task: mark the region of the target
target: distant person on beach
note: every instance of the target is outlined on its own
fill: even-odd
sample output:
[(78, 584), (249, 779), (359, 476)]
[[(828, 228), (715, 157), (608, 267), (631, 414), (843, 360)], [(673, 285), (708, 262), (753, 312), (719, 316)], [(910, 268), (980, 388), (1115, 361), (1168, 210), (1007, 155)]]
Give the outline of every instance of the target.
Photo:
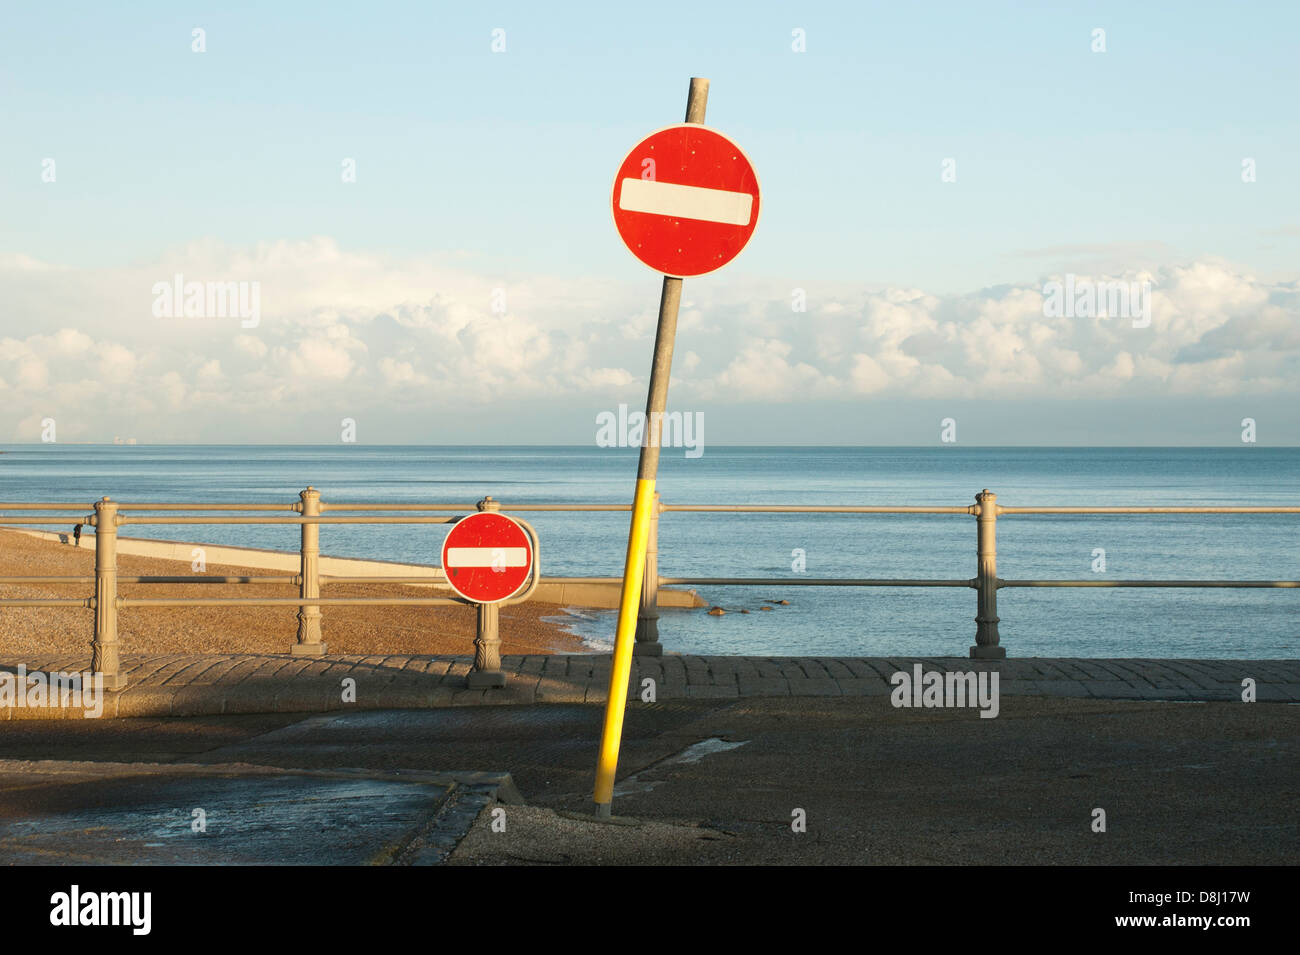
[(79, 547), (79, 543), (82, 531), (83, 523), (78, 523), (74, 525), (73, 538), (73, 546)]

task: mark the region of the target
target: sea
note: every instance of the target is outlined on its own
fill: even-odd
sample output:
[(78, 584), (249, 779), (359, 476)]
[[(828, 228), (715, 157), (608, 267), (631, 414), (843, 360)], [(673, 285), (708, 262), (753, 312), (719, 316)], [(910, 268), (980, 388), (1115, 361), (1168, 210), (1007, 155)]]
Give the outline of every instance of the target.
[[(968, 515), (865, 515), (665, 513), (660, 521), (659, 558), (662, 576), (773, 577), (770, 587), (697, 587), (705, 601), (729, 612), (662, 609), (659, 632), (666, 651), (706, 655), (813, 656), (966, 655), (975, 635), (975, 591), (963, 588), (836, 588), (787, 585), (804, 577), (971, 579), (976, 573), (976, 521)], [(994, 490), (1003, 506), (1300, 505), (1300, 449), (1245, 446), (1220, 448), (710, 447), (698, 458), (665, 447), (657, 486), (666, 504), (970, 505), (981, 488)], [(107, 496), (124, 503), (292, 503), (308, 484), (334, 502), (472, 504), (490, 494), (506, 512), (521, 503), (630, 504), (636, 471), (636, 449), (583, 447), (249, 446), (44, 445), (0, 445), (0, 501), (86, 502)], [(1300, 589), (1006, 588), (998, 595), (1001, 642), (1011, 656), (1238, 658), (1294, 658), (1300, 655)], [(1011, 579), (1225, 579), (1300, 580), (1300, 515), (1101, 515), (1093, 516), (1005, 515), (998, 520), (998, 574)], [(522, 513), (539, 532), (545, 576), (618, 576), (623, 572), (629, 513)], [(320, 544), (324, 554), (437, 564), (445, 525), (323, 525)], [(289, 550), (298, 549), (297, 526), (148, 526), (123, 528), (123, 535)], [(562, 619), (595, 650), (609, 649), (616, 612), (569, 609)]]

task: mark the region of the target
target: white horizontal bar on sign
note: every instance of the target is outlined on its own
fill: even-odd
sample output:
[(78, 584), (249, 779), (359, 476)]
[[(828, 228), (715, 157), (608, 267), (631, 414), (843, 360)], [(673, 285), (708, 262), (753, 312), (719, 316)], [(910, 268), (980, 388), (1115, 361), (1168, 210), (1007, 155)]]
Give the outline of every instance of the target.
[(502, 548), (486, 547), (452, 547), (447, 549), (446, 560), (447, 566), (460, 567), (524, 567), (528, 565), (527, 548), (521, 547), (506, 547)]
[(745, 226), (750, 223), (754, 196), (746, 193), (632, 178), (624, 178), (621, 185), (619, 207), (623, 210)]

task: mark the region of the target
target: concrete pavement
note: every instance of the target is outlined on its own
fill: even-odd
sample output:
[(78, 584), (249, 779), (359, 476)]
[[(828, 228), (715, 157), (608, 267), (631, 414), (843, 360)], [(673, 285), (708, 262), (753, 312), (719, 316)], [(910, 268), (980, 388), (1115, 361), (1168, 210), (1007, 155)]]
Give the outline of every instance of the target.
[[(0, 858), (13, 848), (75, 862), (93, 841), (100, 861), (137, 861), (154, 852), (173, 858), (223, 845), (232, 859), (262, 859), (294, 832), (293, 857), (319, 862), (405, 861), (392, 847), (412, 844), (437, 803), (436, 775), (471, 769), (509, 775), (527, 805), (487, 802), (475, 821), (459, 821), (449, 864), (686, 864), (983, 863), (1014, 864), (1295, 864), (1300, 858), (1295, 796), (1300, 789), (1300, 708), (1286, 704), (1007, 697), (996, 719), (981, 719), (973, 709), (895, 709), (885, 695), (676, 700), (628, 705), (613, 826), (592, 818), (591, 789), (602, 709), (585, 703), (346, 712), (8, 723), (0, 733)], [(352, 805), (362, 843), (349, 845), (330, 822), (314, 857), (311, 847), (323, 817), (314, 807)], [(347, 798), (352, 789), (293, 781), (301, 773), (321, 779), (367, 780), (374, 802)], [(183, 825), (195, 807), (213, 808), (206, 818), (212, 843), (197, 843)], [(124, 839), (99, 839), (77, 835), (102, 825)], [(418, 800), (400, 783), (424, 783), (426, 795)], [(253, 773), (281, 781), (263, 794)], [(239, 801), (232, 793), (257, 791), (263, 798)], [(1105, 811), (1105, 831), (1095, 829), (1097, 809)], [(286, 801), (284, 791), (312, 797)]]
[(16, 865), (230, 865), (339, 865), (438, 864), (443, 862), (485, 806), (497, 800), (519, 802), (509, 775), (327, 770), (287, 770), (239, 764), (170, 764), (0, 760), (0, 861)]
[[(1293, 864), (1300, 858), (1295, 793), (1300, 790), (1300, 707), (1300, 661), (1039, 659), (642, 657), (634, 661), (612, 825), (591, 815), (591, 790), (610, 655), (507, 656), (504, 690), (466, 690), (469, 658), (420, 656), (321, 657), (247, 655), (124, 657), (129, 688), (107, 696), (101, 720), (59, 707), (0, 707), (0, 862), (423, 864), (899, 863), (1114, 864), (1176, 863)], [(1000, 702), (996, 718), (981, 718), (979, 709), (893, 707), (891, 676), (924, 672), (998, 674)], [(76, 671), (80, 658), (33, 662), (43, 671)], [(190, 827), (194, 809), (204, 809), (207, 829), (199, 834)], [(1243, 703), (1243, 681), (1252, 681), (1258, 703)]]

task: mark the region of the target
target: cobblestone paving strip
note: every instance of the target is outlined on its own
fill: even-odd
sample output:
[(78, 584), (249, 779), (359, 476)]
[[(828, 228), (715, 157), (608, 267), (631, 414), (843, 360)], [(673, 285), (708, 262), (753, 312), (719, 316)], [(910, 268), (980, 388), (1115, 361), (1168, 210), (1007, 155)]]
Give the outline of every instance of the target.
[[(506, 688), (468, 691), (465, 682), (473, 658), (413, 655), (333, 655), (302, 657), (278, 654), (124, 655), (121, 667), (128, 676), (128, 688), (107, 698), (105, 717), (205, 715), (238, 712), (306, 712), (345, 709), (397, 709), (439, 706), (602, 702), (608, 693), (610, 654), (503, 656)], [(628, 699), (638, 698), (644, 677), (654, 680), (658, 699), (887, 695), (893, 690), (890, 678), (899, 671), (910, 675), (918, 663), (926, 673), (983, 670), (1000, 673), (1000, 691), (1012, 697), (1039, 696), (1126, 700), (1239, 700), (1242, 679), (1249, 675), (1257, 680), (1260, 703), (1300, 701), (1300, 660), (1015, 659), (976, 662), (958, 657), (899, 658), (747, 657), (671, 655), (633, 658)], [(41, 707), (6, 707), (0, 719), (43, 719), (68, 717)], [(338, 685), (345, 676), (356, 679), (360, 691), (356, 703), (343, 703)], [(45, 672), (52, 672), (76, 665), (61, 658), (49, 661)], [(20, 661), (0, 660), (0, 668), (14, 672)]]

